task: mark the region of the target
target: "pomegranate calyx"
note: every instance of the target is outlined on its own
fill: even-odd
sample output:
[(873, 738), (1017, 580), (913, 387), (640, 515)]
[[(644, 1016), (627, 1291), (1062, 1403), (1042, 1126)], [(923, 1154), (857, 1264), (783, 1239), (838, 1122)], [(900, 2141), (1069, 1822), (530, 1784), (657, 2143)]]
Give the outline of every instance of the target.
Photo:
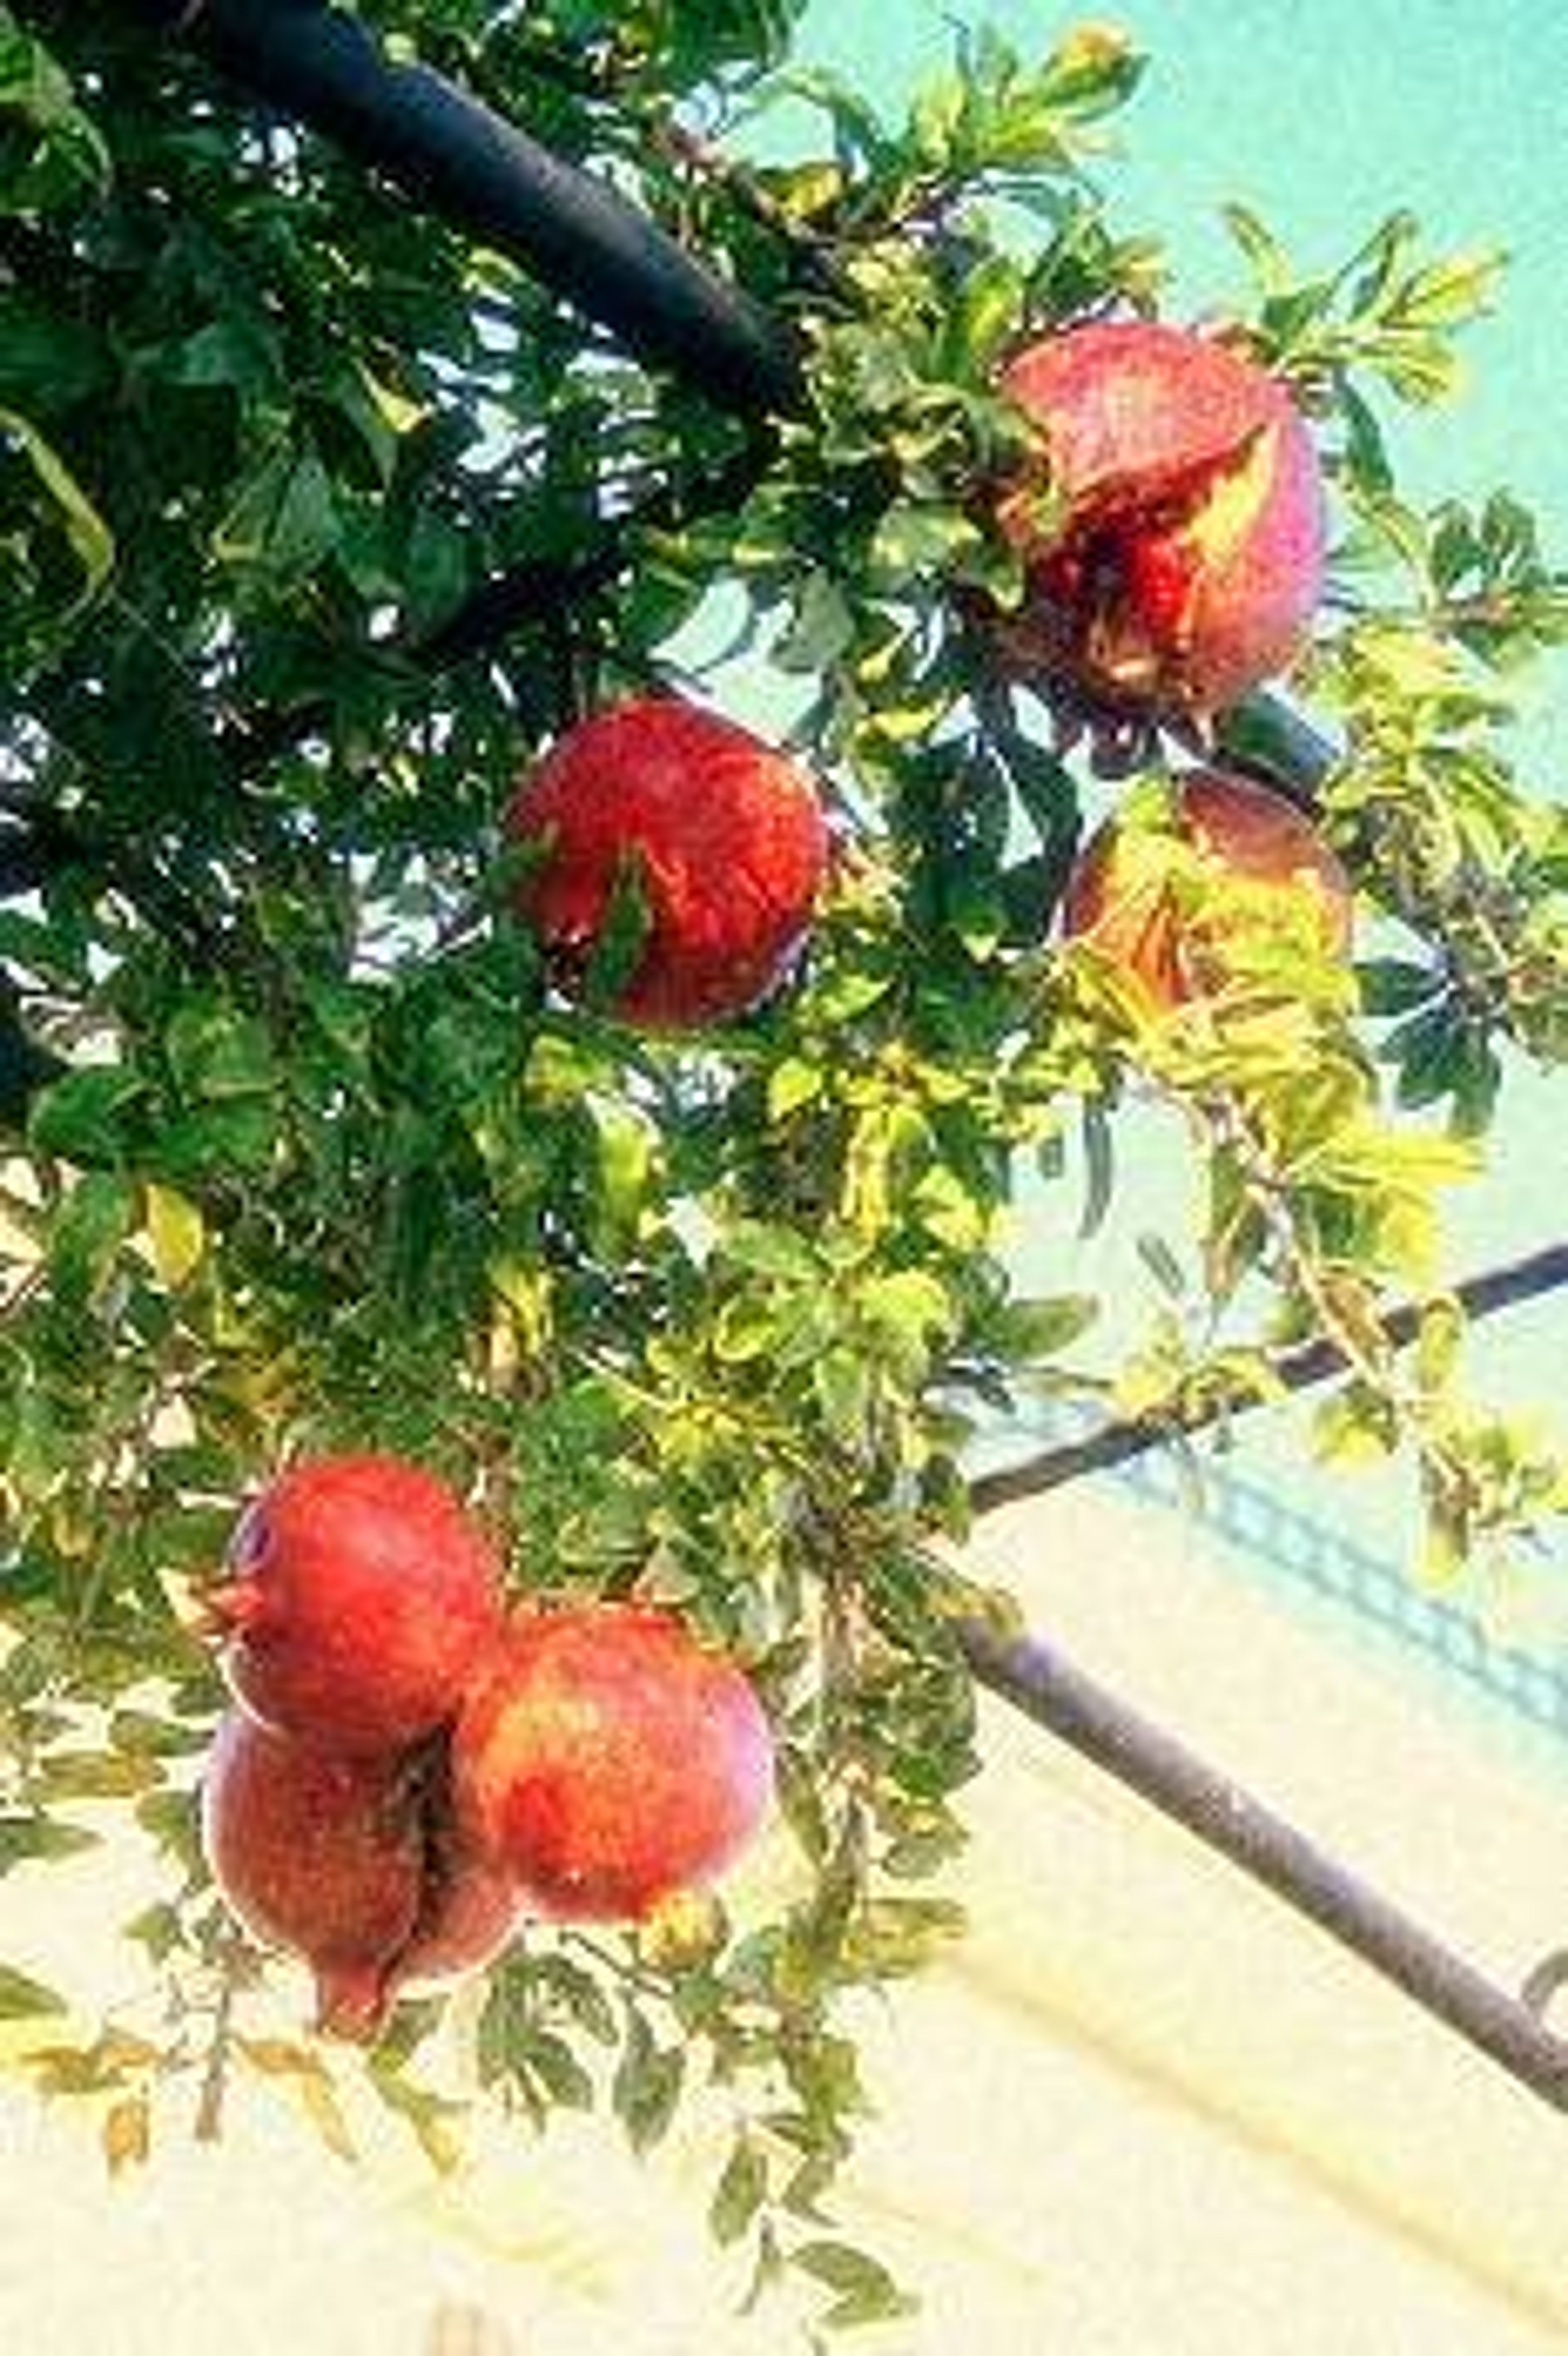
[(209, 1583), (200, 1590), (195, 1624), (199, 1635), (217, 1642), (241, 1634), (252, 1634), (264, 1628), (274, 1616), (266, 1586), (250, 1573)]

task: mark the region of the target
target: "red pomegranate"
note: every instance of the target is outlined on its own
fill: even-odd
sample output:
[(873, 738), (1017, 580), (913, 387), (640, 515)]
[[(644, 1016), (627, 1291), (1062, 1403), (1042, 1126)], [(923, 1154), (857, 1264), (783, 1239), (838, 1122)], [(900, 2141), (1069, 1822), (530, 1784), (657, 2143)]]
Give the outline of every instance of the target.
[[(1152, 1011), (1165, 1011), (1195, 997), (1212, 994), (1233, 977), (1247, 948), (1271, 937), (1296, 937), (1330, 955), (1344, 954), (1350, 941), (1352, 894), (1348, 876), (1307, 815), (1271, 789), (1228, 772), (1205, 767), (1186, 773), (1172, 787), (1172, 831), (1126, 828), (1113, 819), (1093, 837), (1072, 871), (1061, 907), (1063, 933), (1089, 942), (1135, 984)], [(1208, 895), (1205, 880), (1247, 888)]]
[(489, 1962), (509, 1941), (518, 1911), (508, 1879), (465, 1853), (453, 1826), (442, 1746), (381, 1758), (338, 1753), (272, 1732), (241, 1710), (231, 1710), (219, 1725), (202, 1786), (202, 1838), (209, 1868), (229, 1908), (257, 1940), (303, 1956), (315, 1976), (318, 2029), (364, 2041), (375, 2037), (395, 1996), (432, 1986)]
[(389, 1455), (346, 1454), (304, 1461), (280, 1474), (244, 1512), (230, 1546), (227, 1578), (207, 1598), (209, 1621), (226, 1642), (224, 1666), (235, 1697), (265, 1724), (340, 1751), (384, 1752), (407, 1747), (452, 1718), (480, 1657), (501, 1624), (499, 1569), (489, 1547), (446, 1484), (419, 1467)]
[(1057, 679), (1109, 710), (1170, 717), (1217, 712), (1291, 664), (1304, 644), (1322, 590), (1325, 522), (1320, 471), (1310, 436), (1285, 386), (1221, 341), (1168, 324), (1125, 321), (1081, 324), (1040, 338), (1019, 354), (1003, 371), (1002, 388), (1037, 420), (1045, 440), (1041, 468), (1009, 487), (998, 510), (1000, 525), (1027, 561), (1027, 604), (998, 633), (1005, 654), (1022, 670)]
[(620, 882), (639, 889), (645, 928), (629, 975), (613, 999), (615, 1012), (644, 1027), (680, 1030), (745, 1012), (775, 988), (805, 939), (827, 863), (828, 838), (815, 784), (799, 765), (731, 722), (673, 698), (644, 698), (608, 707), (571, 730), (517, 789), (505, 821), (512, 840), (539, 851), (517, 888), (517, 906), (536, 932), (563, 987), (576, 989), (600, 937)]
[(773, 1742), (761, 1704), (739, 1666), (705, 1647), (668, 1613), (630, 1605), (598, 1605), (520, 1618), (459, 1721), (453, 1741), (453, 1784), (458, 1821), (469, 1844), (509, 1870), (526, 1904), (558, 1919), (631, 1921), (645, 1917), (671, 1894), (711, 1880), (739, 1855), (766, 1812), (773, 1788)]

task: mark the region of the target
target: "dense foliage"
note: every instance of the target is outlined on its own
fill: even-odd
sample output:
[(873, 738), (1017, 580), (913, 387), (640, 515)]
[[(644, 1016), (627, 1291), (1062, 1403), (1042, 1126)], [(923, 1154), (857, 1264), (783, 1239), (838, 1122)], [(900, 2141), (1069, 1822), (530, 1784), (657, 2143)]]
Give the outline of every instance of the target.
[[(1084, 825), (1125, 791), (1159, 831), (1169, 731), (1077, 739), (995, 659), (991, 623), (1022, 588), (988, 494), (1030, 445), (996, 376), (1022, 337), (1069, 316), (1161, 309), (1160, 245), (1112, 230), (1091, 172), (1143, 61), (1104, 27), (1026, 59), (981, 32), (897, 123), (860, 91), (785, 71), (792, 0), (570, 0), (509, 12), (472, 0), (365, 0), (357, 14), (635, 199), (804, 335), (811, 398), (797, 416), (739, 418), (615, 347), (498, 252), (477, 248), (116, 7), (25, 0), (0, 12), (0, 1117), (8, 1122), (1, 1205), (0, 1871), (75, 1854), (110, 1802), (165, 1850), (166, 1899), (129, 1928), (161, 1974), (144, 2019), (46, 2045), (40, 2074), (101, 2101), (121, 2158), (228, 2044), (237, 2063), (293, 2072), (333, 2128), (328, 2061), (252, 2024), (277, 2019), (206, 1879), (193, 1837), (192, 1773), (221, 1702), (191, 1611), (243, 1496), (292, 1453), (375, 1447), (430, 1464), (475, 1501), (523, 1593), (655, 1597), (747, 1663), (780, 1730), (790, 1852), (768, 1895), (624, 1939), (531, 1932), (496, 1975), (476, 2029), (482, 2081), (528, 2119), (605, 2096), (641, 2147), (709, 2072), (735, 2082), (744, 2120), (713, 2200), (713, 2227), (768, 2276), (793, 2257), (842, 2322), (897, 2307), (895, 2287), (823, 2221), (862, 2098), (838, 1997), (912, 1969), (959, 1926), (939, 1884), (976, 1754), (959, 1615), (1005, 1608), (955, 1571), (973, 1432), (1029, 1394), (1184, 1419), (1195, 1400), (1266, 1397), (1279, 1344), (1326, 1333), (1349, 1365), (1316, 1423), (1326, 1451), (1411, 1451), (1444, 1562), (1563, 1506), (1568, 1479), (1531, 1435), (1465, 1403), (1437, 1205), (1476, 1167), (1509, 1062), (1568, 1050), (1568, 818), (1509, 758), (1509, 676), (1568, 632), (1568, 587), (1513, 498), (1420, 512), (1400, 496), (1389, 417), (1450, 390), (1454, 336), (1493, 293), (1492, 257), (1430, 258), (1398, 215), (1340, 267), (1304, 273), (1239, 209), (1235, 328), (1303, 403), (1332, 478), (1334, 593), (1288, 691), (1322, 730), (1320, 776), (1304, 779), (1277, 703), (1227, 716), (1221, 734), (1315, 807), (1360, 894), (1355, 969), (1303, 930), (1206, 1003), (1150, 1012), (1088, 948), (1053, 946), (1052, 917)], [(841, 852), (802, 973), (760, 1012), (692, 1037), (647, 1035), (557, 995), (509, 902), (502, 817), (522, 767), (573, 718), (611, 697), (674, 684), (791, 740), (829, 790)], [(1075, 1233), (1115, 1190), (1117, 1131), (1151, 1088), (1181, 1108), (1207, 1199), (1180, 1295), (1119, 1364), (1074, 1276)], [(442, 2155), (454, 2126), (425, 2053), (436, 2004), (404, 2010), (368, 2081)], [(1051, 1292), (1020, 1298), (1007, 1246), (1020, 1198), (1060, 1237)], [(1407, 1292), (1431, 1303), (1408, 1359), (1389, 1346), (1379, 1315)], [(0, 2007), (45, 2016), (65, 1998), (11, 1971)]]

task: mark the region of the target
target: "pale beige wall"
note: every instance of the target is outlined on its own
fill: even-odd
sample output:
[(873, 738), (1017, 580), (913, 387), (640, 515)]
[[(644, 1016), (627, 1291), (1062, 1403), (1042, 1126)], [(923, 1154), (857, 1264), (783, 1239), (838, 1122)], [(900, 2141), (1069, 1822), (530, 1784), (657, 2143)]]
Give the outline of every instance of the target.
[[(1557, 2119), (1274, 1902), (1009, 1713), (987, 1709), (987, 1772), (971, 1797), (977, 1837), (961, 1875), (975, 1929), (950, 1965), (865, 2014), (869, 2076), (879, 2101), (845, 2221), (928, 2289), (924, 2317), (859, 2344), (931, 2356), (1536, 2356), (1568, 2348), (1568, 2142)], [(571, 2119), (545, 2144), (491, 2136), (467, 2176), (436, 2192), (395, 2143), (379, 2143), (357, 2173), (325, 2158), (276, 2099), (247, 2099), (218, 2154), (169, 2147), (139, 2179), (109, 2187), (67, 2116), (45, 2117), (12, 2090), (0, 2103), (0, 2348), (31, 2356), (770, 2356), (799, 2346), (782, 2311), (742, 2328), (728, 2311), (735, 2280), (709, 2259), (699, 2222), (713, 2161), (699, 2135), (639, 2169), (606, 2129)], [(980, 1550), (1080, 1660), (1171, 1723), (1506, 1979), (1568, 1935), (1568, 1813), (1563, 1791), (1464, 1706), (1391, 1678), (1253, 1577), (1236, 1575), (1199, 1527), (1110, 1494), (988, 1524)], [(106, 1890), (35, 1875), (8, 1882), (5, 1951), (43, 1970), (65, 1950), (114, 1970)]]

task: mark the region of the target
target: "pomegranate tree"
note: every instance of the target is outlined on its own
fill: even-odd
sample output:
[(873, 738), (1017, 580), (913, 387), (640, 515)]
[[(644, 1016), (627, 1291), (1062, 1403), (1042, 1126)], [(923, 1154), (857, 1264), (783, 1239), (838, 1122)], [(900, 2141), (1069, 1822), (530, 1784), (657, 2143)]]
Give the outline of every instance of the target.
[(226, 1578), (207, 1598), (210, 1622), (225, 1642), (224, 1668), (234, 1695), (253, 1715), (274, 1728), (342, 1750), (383, 1753), (421, 1740), (455, 1713), (474, 1669), (500, 1625), (499, 1571), (491, 1548), (447, 1485), (421, 1467), (384, 1454), (344, 1454), (304, 1461), (281, 1473), (247, 1508), (233, 1537)]
[(1349, 943), (1352, 894), (1344, 869), (1308, 816), (1277, 793), (1228, 771), (1200, 767), (1173, 781), (1168, 829), (1136, 827), (1114, 819), (1094, 836), (1074, 868), (1063, 902), (1062, 925), (1067, 937), (1084, 939), (1117, 968), (1154, 1012), (1223, 989), (1244, 959), (1270, 943), (1296, 942), (1329, 955), (1344, 953)]
[(202, 1837), (210, 1870), (233, 1913), (260, 1943), (299, 1954), (315, 1976), (317, 2027), (325, 2032), (368, 2041), (378, 2033), (393, 1997), (478, 1967), (496, 1954), (511, 1936), (517, 1908), (508, 1879), (465, 1851), (452, 1819), (443, 1743), (391, 1754), (345, 1753), (277, 1734), (237, 1708), (220, 1721), (202, 1785)]
[(805, 939), (827, 865), (828, 838), (815, 784), (801, 766), (725, 718), (673, 698), (639, 698), (602, 710), (569, 731), (519, 787), (506, 815), (509, 836), (532, 852), (517, 889), (517, 905), (540, 941), (557, 982), (570, 991), (579, 991), (621, 889), (635, 895), (642, 933), (613, 992), (613, 1012), (644, 1027), (678, 1029), (716, 1022), (746, 1012), (777, 986)]
[(1078, 324), (1034, 341), (1005, 368), (1001, 386), (1040, 426), (1042, 462), (1007, 489), (998, 519), (1027, 564), (1027, 603), (999, 631), (1004, 652), (1023, 671), (1062, 684), (1093, 705), (1168, 718), (1214, 713), (1289, 666), (1303, 646), (1322, 589), (1324, 519), (1319, 468), (1312, 442), (1287, 390), (1253, 361), (1220, 341), (1182, 327), (1141, 320)]
[(699, 1644), (679, 1622), (666, 1612), (631, 1605), (597, 1605), (519, 1617), (457, 1724), (453, 1743), (453, 1793), (459, 1825), (475, 1851), (505, 1866), (527, 1905), (558, 1920), (643, 1920), (674, 1893), (709, 1881), (735, 1858), (758, 1827), (772, 1797), (773, 1745), (766, 1718), (749, 1681), (735, 1664)]

